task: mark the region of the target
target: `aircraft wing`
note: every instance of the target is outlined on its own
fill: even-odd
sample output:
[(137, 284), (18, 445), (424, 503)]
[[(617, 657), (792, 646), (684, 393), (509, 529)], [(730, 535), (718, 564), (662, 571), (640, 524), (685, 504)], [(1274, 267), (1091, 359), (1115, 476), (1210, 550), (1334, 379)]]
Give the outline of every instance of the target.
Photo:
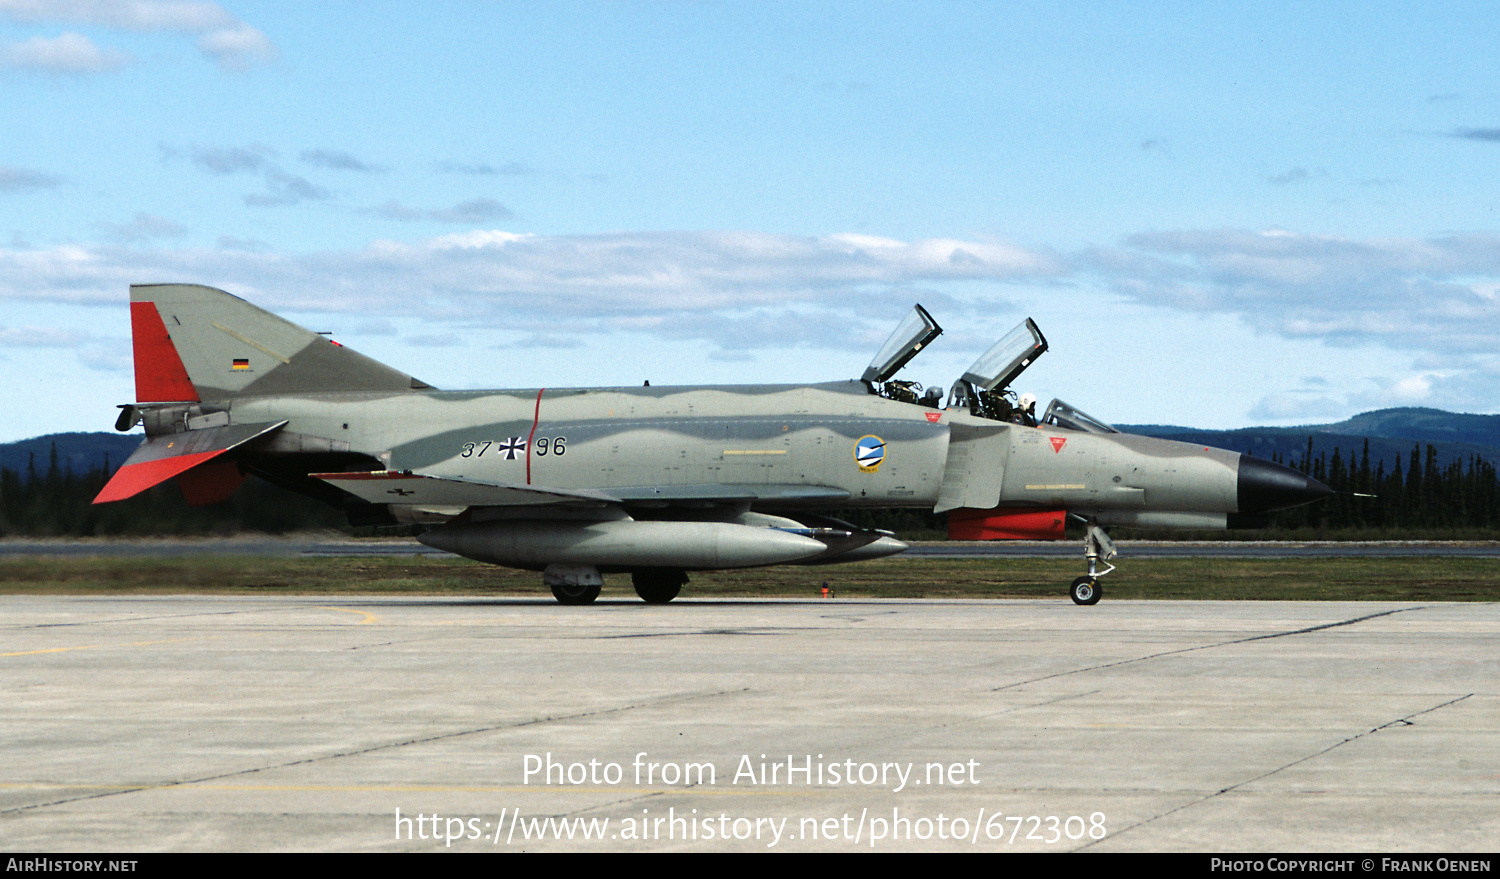
[(723, 503), (765, 501), (795, 502), (841, 500), (849, 497), (846, 490), (819, 486), (703, 484), (629, 487), (604, 490), (555, 488), (545, 486), (491, 483), (449, 476), (439, 477), (408, 471), (373, 471), (367, 472), (309, 474), (369, 502), (377, 504), (401, 504), (428, 507), (517, 506), (559, 504), (613, 504), (630, 503), (662, 506), (684, 503)]
[(604, 492), (549, 488), (540, 486), (496, 484), (451, 477), (434, 477), (407, 471), (373, 471), (345, 473), (316, 473), (310, 475), (371, 503), (380, 504), (405, 504), (419, 506), (511, 506), (568, 503), (619, 503), (620, 499)]
[(183, 474), (257, 438), (267, 435), (285, 426), (287, 421), (201, 428), (178, 433), (158, 435), (143, 442), (117, 471), (92, 503), (99, 504), (128, 498), (169, 479)]

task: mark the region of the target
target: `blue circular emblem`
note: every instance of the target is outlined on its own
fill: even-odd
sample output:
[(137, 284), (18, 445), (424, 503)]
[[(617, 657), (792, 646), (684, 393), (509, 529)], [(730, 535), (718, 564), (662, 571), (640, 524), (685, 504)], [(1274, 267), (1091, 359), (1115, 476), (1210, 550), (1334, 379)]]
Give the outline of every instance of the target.
[(854, 446), (853, 452), (855, 460), (861, 471), (868, 472), (875, 472), (883, 461), (885, 454), (885, 442), (877, 436), (868, 435), (859, 439)]

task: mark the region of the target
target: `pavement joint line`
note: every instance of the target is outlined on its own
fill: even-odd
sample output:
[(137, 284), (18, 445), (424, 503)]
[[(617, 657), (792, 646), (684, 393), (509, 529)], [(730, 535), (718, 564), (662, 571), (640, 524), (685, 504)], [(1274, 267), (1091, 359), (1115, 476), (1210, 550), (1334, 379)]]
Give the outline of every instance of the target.
[[(1411, 719), (1457, 704), (1476, 694), (1468, 693), (1398, 718), (1351, 736), (1317, 751), (1255, 776), (1228, 786), (1212, 793), (1132, 824), (1117, 831), (1113, 831), (1105, 838), (1116, 838), (1122, 834), (1206, 802), (1277, 774), (1295, 766), (1327, 754), (1346, 745), (1387, 729), (1399, 726), (1413, 726)], [(1086, 848), (1103, 840), (1092, 841), (1079, 848)]]
[(211, 640), (217, 636), (195, 636), (191, 637), (134, 642), (129, 642), (122, 644), (100, 644), (47, 648), (14, 652), (0, 653), (0, 657), (6, 658), (57, 653), (103, 649), (155, 646), (155, 645)]
[(1354, 624), (1402, 612), (1429, 609), (1427, 605), (1383, 611), (1347, 620), (1307, 627), (1300, 629), (1266, 634), (1160, 652), (1112, 662), (1063, 671), (994, 688), (990, 692), (997, 692), (1057, 678), (1147, 661), (1153, 659), (1263, 640), (1310, 633)]
[(250, 611), (240, 610), (189, 613), (183, 614), (170, 614), (154, 616), (126, 617), (63, 622), (10, 625), (2, 627), (8, 629), (36, 629), (59, 628), (146, 622), (152, 622), (165, 619), (177, 619), (193, 617), (232, 615)]
[(191, 786), (256, 773), (357, 756), (413, 745), (427, 744), (472, 735), (615, 714), (637, 709), (700, 699), (706, 699), (750, 691), (749, 686), (735, 689), (690, 693), (681, 693), (624, 705), (571, 714), (543, 717), (522, 721), (456, 731), (306, 758), (265, 766), (255, 767), (176, 781), (128, 786), (118, 789), (36, 803), (0, 810), (0, 815), (15, 814), (70, 803), (137, 792)]

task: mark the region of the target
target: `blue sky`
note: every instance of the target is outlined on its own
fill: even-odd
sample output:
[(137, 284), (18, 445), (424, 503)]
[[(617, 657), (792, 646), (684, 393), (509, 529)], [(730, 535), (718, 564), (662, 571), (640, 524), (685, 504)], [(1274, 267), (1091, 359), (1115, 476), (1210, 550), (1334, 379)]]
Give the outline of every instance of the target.
[(451, 388), (819, 381), (855, 377), (913, 302), (922, 302), (948, 330), (901, 375), (945, 388), (992, 342), (1029, 314), (1053, 347), (1018, 383), (1045, 401), (1057, 395), (1105, 420), (1219, 427), (1330, 422), (1381, 406), (1421, 405), (1473, 412), (1500, 412), (1500, 59), (1492, 4), (1410, 3), (291, 3), (70, 0), (0, 0), (0, 376), (6, 404), (0, 442), (61, 430), (106, 429), (132, 393), (127, 301), (130, 282), (188, 281), (224, 288), (437, 385)]

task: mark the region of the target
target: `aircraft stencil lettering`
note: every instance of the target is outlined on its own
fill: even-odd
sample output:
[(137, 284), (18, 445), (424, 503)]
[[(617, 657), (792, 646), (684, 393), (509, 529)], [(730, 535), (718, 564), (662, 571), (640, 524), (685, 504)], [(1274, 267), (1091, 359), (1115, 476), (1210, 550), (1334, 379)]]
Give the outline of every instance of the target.
[(560, 602), (581, 605), (597, 598), (605, 573), (630, 573), (639, 596), (652, 603), (676, 598), (690, 571), (785, 564), (818, 565), (881, 558), (908, 548), (888, 532), (861, 528), (827, 515), (842, 508), (917, 507), (948, 514), (950, 538), (972, 540), (1061, 538), (1069, 514), (1085, 522), (1087, 574), (1072, 583), (1073, 601), (1094, 604), (1114, 551), (1106, 526), (1208, 529), (1262, 525), (1266, 513), (1316, 500), (1331, 491), (1297, 471), (1229, 451), (1125, 434), (1057, 400), (1036, 420), (1028, 397), (1015, 405), (1007, 387), (1048, 345), (1029, 318), (989, 350), (944, 395), (891, 377), (942, 331), (920, 305), (903, 321), (860, 379), (822, 384), (443, 391), (212, 287), (161, 283), (130, 288), (137, 402), (122, 406), (117, 430), (144, 424), (146, 438), (94, 501), (118, 501), (174, 478), (194, 505), (224, 501), (250, 474), (341, 508), (353, 524), (431, 523), (421, 542), (479, 561), (539, 571)]

